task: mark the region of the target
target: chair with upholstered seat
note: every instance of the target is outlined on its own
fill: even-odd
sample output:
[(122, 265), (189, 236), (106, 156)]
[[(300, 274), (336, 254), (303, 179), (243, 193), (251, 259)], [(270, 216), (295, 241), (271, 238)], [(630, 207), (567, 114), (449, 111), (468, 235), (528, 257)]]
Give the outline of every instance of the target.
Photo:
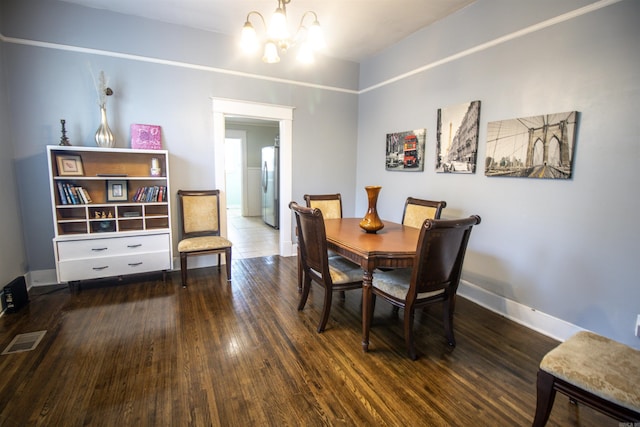
[(413, 334), (413, 323), (416, 309), (435, 303), (444, 303), (443, 320), (446, 336), (450, 345), (455, 346), (453, 327), (453, 319), (456, 295), (461, 275), (466, 249), (473, 226), (480, 223), (480, 217), (475, 215), (465, 219), (443, 220), (425, 219), (421, 228), (413, 267), (381, 271), (376, 270), (373, 277), (369, 303), (370, 308), (365, 328), (365, 342), (367, 342), (377, 296), (382, 297), (394, 306), (404, 309), (404, 332), (406, 348), (409, 357), (414, 360), (417, 358)]
[(320, 209), (303, 207), (292, 201), (289, 205), (295, 216), (298, 233), (298, 245), (300, 257), (300, 262), (303, 272), (303, 282), (301, 298), (297, 310), (303, 310), (306, 304), (312, 281), (323, 287), (325, 292), (322, 313), (317, 329), (319, 333), (324, 331), (328, 320), (332, 302), (332, 295), (334, 291), (343, 291), (362, 288), (363, 271), (359, 266), (339, 256), (329, 258), (323, 214)]
[(178, 190), (180, 213), (181, 230), (182, 234), (178, 247), (180, 258), (182, 285), (186, 288), (187, 278), (187, 256), (218, 253), (218, 268), (220, 271), (221, 261), (221, 253), (225, 254), (227, 281), (231, 281), (232, 243), (220, 235), (220, 190), (204, 190), (198, 191)]
[(335, 194), (326, 194), (316, 195), (304, 194), (304, 199), (308, 208), (317, 208), (322, 211), (324, 219), (342, 218), (342, 209), (341, 196), (340, 192)]
[(417, 228), (421, 227), (425, 219), (440, 219), (442, 211), (446, 206), (446, 201), (434, 201), (414, 198), (409, 196), (406, 201), (403, 213), (402, 224)]
[[(334, 194), (313, 194), (315, 195), (306, 194), (303, 196), (308, 208), (317, 208), (322, 211), (324, 219), (329, 219), (342, 218), (342, 212), (341, 193), (336, 193)], [(303, 276), (300, 261), (300, 255), (298, 252), (298, 290), (300, 291), (302, 287)], [(333, 253), (329, 252), (330, 257), (334, 255)]]

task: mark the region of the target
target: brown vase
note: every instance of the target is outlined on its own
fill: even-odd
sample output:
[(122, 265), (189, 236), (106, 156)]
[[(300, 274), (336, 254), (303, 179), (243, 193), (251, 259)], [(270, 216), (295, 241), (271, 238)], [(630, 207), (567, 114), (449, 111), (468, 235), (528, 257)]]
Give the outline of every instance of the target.
[(361, 228), (365, 230), (368, 233), (375, 233), (384, 227), (384, 225), (380, 219), (377, 212), (377, 201), (379, 193), (382, 187), (380, 186), (366, 186), (365, 189), (367, 191), (368, 203), (368, 209), (366, 214), (359, 224)]

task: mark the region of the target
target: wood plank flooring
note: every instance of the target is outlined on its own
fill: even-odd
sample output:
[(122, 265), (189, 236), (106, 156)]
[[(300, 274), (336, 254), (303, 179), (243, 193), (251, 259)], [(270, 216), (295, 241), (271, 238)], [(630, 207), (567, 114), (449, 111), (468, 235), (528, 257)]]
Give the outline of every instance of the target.
[[(440, 307), (432, 307), (416, 316), (416, 340), (420, 358), (413, 363), (404, 353), (401, 318), (393, 315), (390, 305), (377, 301), (369, 354), (361, 351), (360, 291), (348, 291), (344, 302), (336, 294), (326, 332), (319, 334), (315, 332), (322, 304), (323, 290), (314, 287), (304, 312), (297, 312), (296, 259), (276, 256), (233, 261), (233, 283), (229, 285), (215, 267), (190, 271), (188, 289), (181, 288), (178, 271), (170, 274), (164, 283), (160, 275), (85, 283), (79, 292), (73, 294), (64, 286), (31, 289), (29, 305), (18, 312), (0, 317), (0, 352), (19, 333), (48, 330), (36, 350), (0, 356), (0, 425), (4, 427), (25, 426), (239, 426), (531, 426), (535, 407), (535, 380), (538, 362), (557, 342), (460, 298), (455, 316), (457, 347), (450, 350), (444, 338)], [(558, 395), (549, 426), (619, 426), (617, 422), (585, 407), (572, 405), (564, 395)]]

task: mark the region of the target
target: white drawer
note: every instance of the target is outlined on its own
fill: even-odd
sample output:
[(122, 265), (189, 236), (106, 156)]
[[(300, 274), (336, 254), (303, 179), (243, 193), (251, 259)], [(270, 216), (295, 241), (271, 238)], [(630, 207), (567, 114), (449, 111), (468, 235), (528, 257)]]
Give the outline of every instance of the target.
[(156, 234), (154, 235), (147, 235), (91, 239), (72, 241), (61, 241), (57, 242), (58, 261), (76, 260), (81, 259), (111, 257), (122, 255), (131, 255), (144, 253), (152, 251), (170, 251), (170, 243), (169, 234)]
[(111, 257), (104, 257), (88, 259), (77, 259), (58, 262), (58, 279), (63, 282), (91, 279), (106, 277), (165, 270), (171, 270), (171, 262), (170, 251), (158, 251), (144, 253)]

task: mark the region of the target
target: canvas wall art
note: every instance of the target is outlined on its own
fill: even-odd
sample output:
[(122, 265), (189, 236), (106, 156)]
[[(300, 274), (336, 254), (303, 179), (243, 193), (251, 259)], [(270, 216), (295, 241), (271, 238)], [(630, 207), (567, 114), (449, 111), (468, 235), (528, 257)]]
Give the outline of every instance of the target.
[(407, 131), (387, 134), (386, 139), (386, 170), (393, 171), (424, 171), (424, 157), (426, 141), (426, 129), (418, 129)]
[(487, 134), (487, 147), (485, 165), (485, 176), (519, 177), (557, 179), (567, 179), (571, 177), (577, 115), (576, 111), (543, 115), (492, 122), (488, 123)]
[(438, 109), (436, 160), (436, 172), (445, 173), (475, 173), (477, 161), (480, 109), (480, 101), (474, 101), (454, 106)]

